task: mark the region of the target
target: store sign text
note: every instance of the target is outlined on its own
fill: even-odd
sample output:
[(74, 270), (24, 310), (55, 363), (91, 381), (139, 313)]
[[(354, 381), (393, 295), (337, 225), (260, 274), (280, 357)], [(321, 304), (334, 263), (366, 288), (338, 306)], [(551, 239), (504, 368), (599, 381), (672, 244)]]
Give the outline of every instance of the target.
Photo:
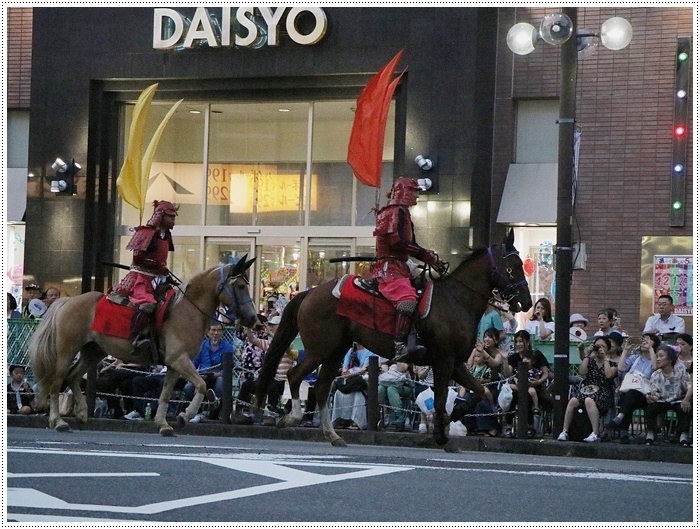
[[(289, 7), (282, 6), (277, 8), (259, 7), (222, 8), (213, 12), (203, 7), (197, 8), (191, 20), (176, 10), (168, 8), (154, 8), (153, 35), (153, 48), (161, 50), (177, 48), (190, 48), (198, 46), (219, 47), (235, 46), (249, 48), (257, 48), (263, 45), (274, 46), (279, 45), (279, 25), (283, 23), (289, 38), (298, 44), (305, 45), (314, 45), (322, 39), (327, 29), (327, 18), (324, 10), (319, 7)], [(313, 28), (307, 33), (303, 33), (297, 28), (300, 17), (306, 17), (310, 15), (314, 18)]]

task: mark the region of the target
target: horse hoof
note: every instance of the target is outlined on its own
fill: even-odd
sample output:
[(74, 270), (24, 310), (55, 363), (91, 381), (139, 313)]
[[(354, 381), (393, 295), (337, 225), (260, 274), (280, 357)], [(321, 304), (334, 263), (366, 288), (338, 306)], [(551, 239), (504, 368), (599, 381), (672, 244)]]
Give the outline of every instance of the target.
[(341, 438), (337, 438), (339, 439), (336, 439), (331, 442), (332, 446), (339, 447), (347, 447), (347, 443)]
[(60, 423), (55, 426), (55, 430), (58, 432), (68, 432), (72, 431), (68, 423), (64, 422)]
[(178, 414), (176, 419), (178, 428), (180, 429), (184, 428), (187, 424), (187, 420), (186, 416), (184, 412), (180, 412), (182, 413)]
[(175, 437), (176, 435), (173, 428), (169, 426), (165, 427), (160, 428), (159, 432), (161, 436), (168, 437)]
[(450, 441), (443, 446), (444, 451), (450, 453), (460, 453), (461, 449), (454, 443)]

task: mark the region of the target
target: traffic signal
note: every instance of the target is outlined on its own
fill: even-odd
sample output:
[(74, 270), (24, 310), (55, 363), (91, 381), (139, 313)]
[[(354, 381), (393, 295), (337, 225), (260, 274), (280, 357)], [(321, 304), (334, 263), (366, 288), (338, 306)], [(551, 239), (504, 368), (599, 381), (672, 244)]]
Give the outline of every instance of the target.
[(688, 98), (690, 71), (690, 37), (682, 37), (678, 39), (676, 58), (676, 78), (674, 92), (674, 107), (673, 138), (670, 191), (669, 226), (679, 227), (685, 225), (685, 211), (687, 160), (688, 112)]
[(55, 162), (52, 165), (52, 169), (56, 172), (54, 176), (50, 177), (51, 183), (51, 192), (52, 192), (58, 195), (77, 195), (77, 186), (74, 182), (74, 178), (81, 168), (81, 166), (72, 159), (70, 163), (64, 162), (61, 158), (57, 158)]

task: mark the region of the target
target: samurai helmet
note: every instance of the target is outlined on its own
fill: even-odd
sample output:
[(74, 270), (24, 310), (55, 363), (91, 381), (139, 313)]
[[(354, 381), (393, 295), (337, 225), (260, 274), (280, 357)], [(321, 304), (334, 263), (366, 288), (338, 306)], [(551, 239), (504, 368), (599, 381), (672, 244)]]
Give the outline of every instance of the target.
[(162, 221), (164, 215), (170, 215), (177, 216), (177, 212), (178, 208), (168, 201), (160, 201), (156, 200), (153, 202), (154, 210), (153, 214), (150, 219), (146, 224), (152, 227), (159, 228)]
[(416, 181), (412, 178), (405, 176), (396, 180), (393, 184), (391, 191), (388, 196), (393, 203), (405, 206), (414, 206), (417, 202), (417, 196), (415, 191), (420, 191), (420, 187)]

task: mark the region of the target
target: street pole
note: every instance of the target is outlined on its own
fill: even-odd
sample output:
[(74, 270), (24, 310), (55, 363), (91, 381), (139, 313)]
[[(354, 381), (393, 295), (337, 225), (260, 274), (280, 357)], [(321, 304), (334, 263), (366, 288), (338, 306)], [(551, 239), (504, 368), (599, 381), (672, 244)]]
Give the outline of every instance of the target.
[(569, 330), (571, 285), (573, 264), (572, 235), (572, 190), (576, 96), (577, 60), (577, 7), (563, 7), (562, 12), (572, 20), (574, 32), (572, 37), (561, 46), (560, 65), (560, 99), (558, 153), (557, 235), (555, 274), (555, 323), (553, 433), (556, 438), (562, 430), (565, 409), (568, 402), (569, 362)]

